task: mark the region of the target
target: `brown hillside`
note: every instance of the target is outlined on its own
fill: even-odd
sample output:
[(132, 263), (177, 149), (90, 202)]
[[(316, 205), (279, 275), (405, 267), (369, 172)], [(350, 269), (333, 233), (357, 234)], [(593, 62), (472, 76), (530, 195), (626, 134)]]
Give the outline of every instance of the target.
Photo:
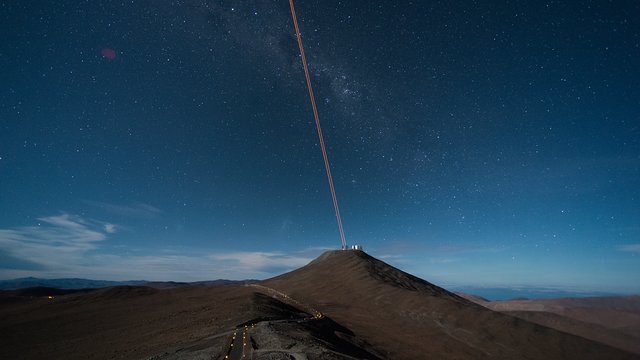
[[(228, 353), (231, 360), (240, 359), (243, 352), (255, 359), (338, 360), (363, 359), (634, 359), (637, 355), (484, 308), (430, 283), (392, 267), (359, 251), (333, 251), (326, 253), (304, 267), (258, 284), (172, 287), (163, 290), (146, 287), (122, 286), (54, 296), (21, 296), (17, 293), (0, 294), (0, 359), (150, 359), (159, 360), (224, 359)], [(581, 326), (578, 321), (570, 326)]]
[(88, 293), (57, 296), (51, 300), (44, 298), (27, 298), (7, 304), (0, 304), (0, 359), (147, 359), (153, 356), (181, 353), (207, 355), (206, 358), (220, 358), (229, 333), (236, 325), (252, 319), (253, 296), (254, 292), (244, 286), (187, 287), (164, 290), (158, 290), (146, 287), (119, 286), (110, 288), (100, 289)]
[(622, 349), (640, 354), (640, 296), (630, 296), (573, 298), (527, 300), (516, 300), (485, 302), (476, 302), (490, 309), (503, 312), (529, 321), (583, 337), (608, 344)]
[(353, 330), (356, 335), (366, 339), (381, 356), (390, 359), (600, 359), (632, 359), (638, 356), (593, 341), (561, 332), (514, 317), (486, 309), (430, 283), (399, 270), (360, 251), (329, 251), (302, 268), (265, 281), (260, 284), (275, 289), (313, 305), (339, 323)]

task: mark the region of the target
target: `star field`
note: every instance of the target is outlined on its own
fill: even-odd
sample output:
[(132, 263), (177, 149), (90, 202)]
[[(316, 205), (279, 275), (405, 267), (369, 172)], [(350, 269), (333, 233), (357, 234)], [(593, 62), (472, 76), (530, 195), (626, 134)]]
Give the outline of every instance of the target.
[[(637, 273), (640, 268), (640, 25), (640, 5), (633, 1), (522, 1), (509, 4), (479, 0), (468, 3), (401, 1), (296, 1), (296, 8), (348, 241), (394, 265), (440, 285), (539, 286), (624, 293), (640, 291)], [(1, 1), (0, 83), (0, 279), (26, 276), (118, 279), (183, 280), (265, 278), (304, 264), (326, 248), (338, 248), (340, 243), (287, 1), (140, 1), (62, 1), (55, 4)]]

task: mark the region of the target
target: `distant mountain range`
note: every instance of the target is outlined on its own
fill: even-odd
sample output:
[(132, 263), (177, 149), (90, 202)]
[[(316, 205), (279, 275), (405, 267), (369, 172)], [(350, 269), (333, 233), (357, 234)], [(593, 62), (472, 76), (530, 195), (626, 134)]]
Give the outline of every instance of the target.
[(578, 298), (600, 296), (614, 296), (629, 295), (619, 293), (605, 292), (569, 290), (555, 288), (533, 287), (488, 287), (466, 286), (451, 286), (446, 288), (450, 291), (476, 295), (489, 300), (494, 301), (518, 299), (542, 299), (559, 298), (574, 297)]
[(240, 281), (226, 280), (217, 280), (193, 282), (158, 282), (142, 280), (115, 281), (74, 278), (47, 279), (31, 277), (25, 278), (21, 278), (6, 280), (0, 280), (0, 290), (13, 290), (37, 287), (43, 287), (59, 289), (80, 289), (99, 288), (128, 285), (131, 286), (148, 286), (158, 288), (166, 288), (193, 285), (219, 285), (243, 283), (252, 283), (256, 280), (244, 280)]
[[(307, 358), (394, 360), (437, 359), (449, 360), (486, 359), (518, 359), (635, 360), (640, 358), (640, 296), (542, 300), (489, 301), (481, 297), (456, 294), (378, 260), (363, 252), (335, 250), (326, 252), (305, 266), (278, 276), (246, 286), (240, 281), (234, 285), (210, 286), (204, 285), (233, 283), (225, 280), (189, 283), (139, 281), (143, 286), (111, 286), (132, 283), (59, 278), (58, 286), (109, 286), (98, 289), (59, 289), (31, 287), (25, 289), (0, 291), (1, 335), (0, 358), (131, 359), (242, 359), (247, 352), (255, 359), (291, 359), (301, 354)], [(55, 280), (28, 278), (13, 282), (12, 286), (32, 286), (44, 280), (50, 287)]]
[[(148, 286), (156, 288), (165, 288), (200, 285), (220, 285), (257, 282), (257, 280), (243, 280), (237, 281), (220, 279), (216, 280), (191, 282), (157, 281), (138, 280), (116, 281), (75, 278), (67, 278), (49, 279), (30, 277), (5, 280), (0, 280), (0, 290), (14, 290), (35, 287), (45, 287), (59, 289), (85, 289), (127, 285), (132, 286)], [(519, 287), (515, 288), (503, 287), (483, 287), (461, 286), (446, 287), (450, 291), (471, 294), (493, 301), (519, 299), (541, 299), (575, 297), (616, 296), (621, 294), (602, 292), (585, 292), (536, 287)]]
[(148, 282), (144, 280), (118, 281), (95, 280), (76, 278), (44, 279), (32, 277), (28, 277), (24, 278), (20, 278), (7, 280), (0, 280), (0, 290), (11, 290), (35, 287), (47, 287), (61, 289), (101, 288), (106, 287), (122, 285), (143, 285)]

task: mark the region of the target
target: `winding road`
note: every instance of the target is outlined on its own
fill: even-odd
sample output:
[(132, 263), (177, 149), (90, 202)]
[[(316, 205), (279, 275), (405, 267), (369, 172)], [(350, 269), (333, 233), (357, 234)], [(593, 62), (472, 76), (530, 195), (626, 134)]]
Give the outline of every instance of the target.
[[(229, 346), (224, 357), (224, 360), (236, 360), (251, 359), (253, 354), (253, 348), (251, 345), (249, 330), (257, 325), (253, 324), (237, 328), (233, 333)], [(270, 322), (310, 321), (322, 319), (325, 316), (319, 311), (307, 304), (304, 304), (292, 298), (288, 295), (272, 288), (267, 287), (255, 284), (249, 284), (248, 286), (253, 287), (267, 293), (273, 297), (281, 300), (286, 303), (305, 310), (312, 314), (310, 317), (295, 319), (271, 320)]]
[(248, 331), (250, 327), (246, 326), (244, 328), (240, 328), (236, 329), (233, 334), (231, 343), (227, 353), (223, 359), (234, 360), (250, 359), (252, 351), (250, 344)]

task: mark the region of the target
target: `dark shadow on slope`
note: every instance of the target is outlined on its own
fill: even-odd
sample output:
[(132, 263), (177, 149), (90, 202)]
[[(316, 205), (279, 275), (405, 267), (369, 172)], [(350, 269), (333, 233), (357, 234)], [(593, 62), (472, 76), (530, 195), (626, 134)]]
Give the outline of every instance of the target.
[(302, 327), (309, 331), (311, 335), (325, 343), (331, 350), (360, 359), (366, 359), (379, 360), (380, 358), (369, 351), (364, 349), (372, 347), (368, 343), (356, 337), (352, 331), (327, 317), (324, 318), (303, 323)]
[(287, 330), (293, 333), (303, 333), (333, 352), (359, 359), (381, 360), (381, 358), (369, 351), (370, 345), (356, 336), (351, 330), (327, 317), (315, 319), (309, 314), (295, 307), (264, 294), (257, 292), (253, 294), (252, 309), (253, 319), (239, 325), (241, 327), (264, 321), (278, 322), (277, 326), (282, 330)]

